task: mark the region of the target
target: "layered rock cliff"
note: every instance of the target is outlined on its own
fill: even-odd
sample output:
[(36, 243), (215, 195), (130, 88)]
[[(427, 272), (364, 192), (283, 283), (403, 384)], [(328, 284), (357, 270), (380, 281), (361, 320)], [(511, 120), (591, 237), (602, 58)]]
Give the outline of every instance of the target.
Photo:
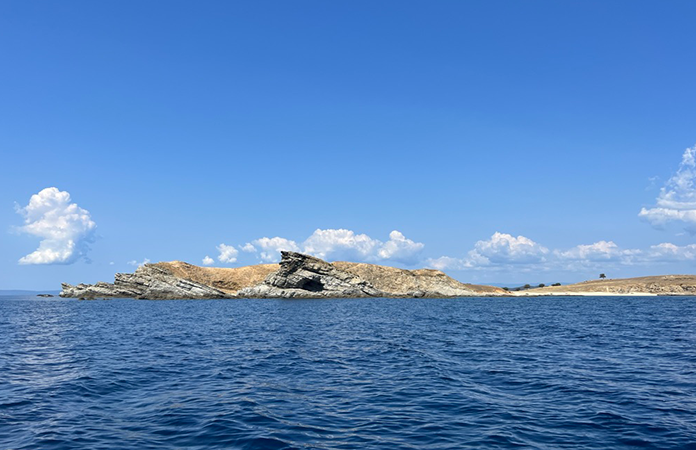
[(246, 298), (331, 298), (376, 297), (455, 297), (506, 294), (501, 288), (463, 284), (436, 270), (425, 269), (412, 271), (369, 264), (341, 262), (329, 263), (318, 258), (294, 252), (283, 252), (280, 264), (271, 264), (234, 268), (214, 268), (200, 267), (177, 261), (167, 263), (147, 264), (138, 268), (133, 274), (121, 273), (116, 274), (114, 284), (99, 282), (93, 285), (83, 284), (75, 285), (63, 284), (62, 297), (79, 298), (96, 298), (119, 297), (146, 299), (185, 299)]
[(66, 283), (62, 284), (61, 297), (79, 298), (87, 299), (113, 297), (147, 299), (169, 299), (190, 298), (203, 299), (224, 298), (228, 295), (219, 289), (184, 278), (177, 277), (168, 267), (158, 264), (147, 264), (140, 267), (133, 273), (116, 273), (114, 284), (99, 282), (93, 285), (85, 284), (79, 284), (75, 286)]
[(268, 276), (263, 283), (239, 291), (237, 296), (246, 297), (277, 298), (310, 298), (333, 297), (382, 297), (387, 295), (359, 277), (344, 271), (336, 269), (333, 265), (318, 258), (294, 252), (281, 252), (282, 256), (279, 269)]

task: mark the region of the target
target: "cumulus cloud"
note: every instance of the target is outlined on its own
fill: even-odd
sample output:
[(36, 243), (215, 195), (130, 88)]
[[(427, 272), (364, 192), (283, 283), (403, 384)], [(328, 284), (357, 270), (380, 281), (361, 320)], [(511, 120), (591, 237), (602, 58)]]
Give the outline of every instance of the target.
[(467, 260), (453, 257), (445, 256), (437, 258), (430, 258), (426, 260), (426, 266), (434, 269), (441, 270), (462, 270), (472, 268), (472, 264), (469, 264)]
[(489, 269), (516, 267), (518, 271), (533, 267), (539, 268), (554, 254), (549, 249), (527, 237), (521, 235), (516, 237), (508, 233), (495, 232), (490, 239), (477, 241), (472, 249), (462, 258), (444, 256), (437, 258), (430, 258), (425, 262), (428, 267), (440, 270), (473, 270), (485, 267)]
[(257, 250), (251, 243), (247, 243), (239, 248), (244, 252), (250, 253), (254, 253), (258, 251)]
[(216, 247), (219, 252), (218, 261), (225, 263), (233, 263), (237, 261), (238, 250), (234, 246), (230, 246), (223, 243)]
[(300, 243), (281, 237), (265, 237), (249, 242), (239, 248), (243, 251), (250, 253), (258, 253), (256, 257), (265, 262), (276, 262), (280, 260), (280, 251), (285, 250), (305, 253), (327, 260), (344, 260), (370, 262), (389, 261), (400, 262), (404, 264), (416, 264), (425, 245), (406, 238), (401, 232), (395, 230), (390, 233), (388, 241), (384, 242), (364, 234), (359, 234), (347, 229), (316, 229), (307, 239)]
[(385, 242), (373, 238), (365, 234), (356, 234), (353, 230), (341, 229), (317, 229), (310, 237), (305, 240), (302, 246), (304, 252), (328, 260), (344, 260), (370, 262), (389, 261), (400, 262), (408, 265), (417, 263), (425, 245), (406, 238), (401, 232), (394, 230), (389, 235), (389, 240)]
[[(696, 244), (681, 246), (670, 243), (663, 243), (651, 246), (647, 249), (623, 249), (611, 241), (600, 241), (589, 245), (579, 245), (566, 251), (554, 251), (559, 263), (566, 262), (578, 262), (586, 265), (596, 262), (606, 262), (624, 265), (651, 264), (662, 262), (696, 261)], [(576, 266), (571, 265), (565, 267), (571, 269)]]
[[(496, 232), (487, 240), (478, 241), (472, 250), (463, 258), (444, 256), (427, 260), (428, 267), (443, 270), (509, 269), (524, 270), (572, 270), (590, 266), (594, 263), (633, 264), (655, 260), (658, 249), (647, 252), (635, 249), (622, 249), (615, 242), (603, 240), (590, 244), (578, 245), (569, 249), (560, 249), (550, 250), (546, 247), (524, 236), (515, 237), (509, 234)], [(680, 248), (682, 253), (688, 253), (688, 249)], [(665, 248), (661, 254), (669, 253)]]
[(260, 249), (259, 258), (261, 261), (269, 263), (280, 261), (280, 251), (293, 251), (300, 252), (300, 248), (295, 241), (279, 237), (267, 238), (269, 237), (263, 237), (246, 244), (243, 248), (247, 252), (251, 251), (248, 246), (253, 247), (255, 252), (257, 248)]
[[(525, 236), (496, 232), (488, 239), (476, 241), (472, 249), (460, 257), (444, 256), (422, 260), (424, 244), (408, 239), (399, 231), (392, 231), (386, 242), (346, 229), (317, 229), (305, 240), (299, 243), (282, 237), (260, 238), (238, 247), (241, 251), (253, 254), (262, 262), (276, 262), (280, 260), (280, 251), (285, 250), (306, 253), (328, 260), (344, 260), (369, 263), (398, 262), (408, 265), (423, 264), (428, 267), (440, 270), (477, 270), (518, 271), (522, 272), (560, 270), (566, 271), (585, 270), (596, 266), (602, 270), (623, 265), (651, 264), (684, 261), (696, 261), (696, 244), (681, 247), (670, 243), (664, 243), (641, 250), (621, 247), (613, 241), (604, 240), (563, 249), (551, 249)], [(232, 263), (236, 260), (237, 249), (223, 244), (217, 248), (222, 251), (229, 249)]]
[(685, 150), (682, 156), (682, 160), (677, 171), (666, 183), (661, 189), (656, 201), (656, 206), (652, 208), (642, 208), (638, 215), (656, 228), (663, 228), (668, 222), (681, 222), (685, 224), (684, 228), (692, 234), (696, 233), (696, 146)]
[(342, 229), (317, 229), (310, 237), (306, 239), (303, 246), (304, 252), (323, 259), (329, 259), (333, 260), (340, 259), (363, 261), (369, 258), (381, 244), (381, 242), (371, 238), (365, 234), (355, 234), (352, 230)]
[(680, 246), (670, 243), (662, 243), (650, 247), (647, 257), (653, 260), (665, 262), (688, 261), (696, 260), (696, 244), (687, 245), (685, 246)]
[(382, 245), (378, 252), (378, 256), (380, 259), (401, 262), (405, 264), (414, 264), (418, 262), (421, 253), (424, 248), (424, 243), (418, 243), (406, 238), (401, 232), (394, 230), (389, 235), (390, 239)]
[(72, 264), (81, 258), (85, 258), (89, 248), (88, 244), (93, 241), (96, 225), (88, 211), (71, 202), (70, 194), (50, 186), (31, 196), (28, 206), (17, 208), (17, 212), (24, 217), (24, 225), (18, 229), (25, 233), (41, 238), (38, 248), (33, 252), (19, 259), (19, 264)]
[(214, 259), (207, 255), (202, 259), (202, 264), (208, 266), (214, 264)]
[(558, 251), (554, 252), (559, 258), (564, 260), (587, 261), (610, 261), (623, 260), (627, 261), (631, 258), (641, 254), (641, 250), (626, 249), (622, 249), (612, 241), (605, 241), (603, 240), (592, 244), (580, 245), (565, 251)]
[(481, 240), (476, 243), (473, 250), (469, 252), (469, 263), (478, 265), (506, 263), (504, 264), (530, 263), (536, 263), (543, 262), (550, 251), (545, 247), (524, 236), (519, 236), (515, 237), (509, 234), (496, 232), (487, 240)]

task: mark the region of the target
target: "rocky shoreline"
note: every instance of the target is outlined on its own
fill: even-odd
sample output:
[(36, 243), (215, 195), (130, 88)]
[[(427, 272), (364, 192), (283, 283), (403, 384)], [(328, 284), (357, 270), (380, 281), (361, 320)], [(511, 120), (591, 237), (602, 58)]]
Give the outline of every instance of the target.
[(506, 296), (506, 291), (496, 287), (465, 284), (455, 280), (440, 271), (428, 269), (408, 270), (369, 264), (341, 262), (330, 263), (315, 257), (294, 252), (283, 252), (280, 265), (271, 264), (228, 269), (200, 267), (180, 262), (145, 264), (132, 273), (116, 273), (114, 283), (79, 284), (74, 286), (63, 282), (60, 297), (85, 299), (106, 298), (169, 299), (278, 298), (349, 298), (372, 297), (404, 298), (486, 296)]

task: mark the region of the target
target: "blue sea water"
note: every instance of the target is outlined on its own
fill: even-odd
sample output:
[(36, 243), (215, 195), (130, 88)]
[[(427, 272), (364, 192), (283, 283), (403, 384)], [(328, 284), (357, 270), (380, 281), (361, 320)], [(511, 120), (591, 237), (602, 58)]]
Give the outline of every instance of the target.
[(627, 448), (696, 449), (696, 298), (524, 298), (153, 301), (120, 300), (92, 301), (0, 297), (0, 449), (460, 449), (464, 448), (615, 449)]

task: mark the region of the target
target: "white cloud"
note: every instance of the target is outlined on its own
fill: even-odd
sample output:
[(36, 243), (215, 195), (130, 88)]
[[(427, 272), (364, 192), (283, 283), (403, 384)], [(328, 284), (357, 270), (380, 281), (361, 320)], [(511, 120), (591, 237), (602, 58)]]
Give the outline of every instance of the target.
[(418, 243), (406, 238), (402, 233), (396, 230), (392, 231), (386, 243), (365, 234), (356, 234), (353, 230), (341, 229), (317, 229), (310, 237), (305, 240), (302, 246), (304, 252), (326, 260), (341, 260), (367, 262), (394, 261), (409, 265), (417, 263), (424, 247), (424, 243)]
[(250, 253), (254, 253), (258, 251), (257, 250), (251, 243), (247, 243), (239, 248), (244, 252)]
[(19, 228), (22, 232), (38, 237), (42, 239), (37, 249), (19, 260), (19, 264), (72, 264), (81, 257), (85, 258), (89, 249), (88, 244), (93, 241), (96, 224), (92, 219), (88, 211), (71, 202), (70, 194), (65, 191), (61, 191), (54, 187), (49, 187), (32, 196), (27, 206), (17, 208), (17, 212), (23, 216), (25, 224)]
[(505, 233), (495, 232), (490, 239), (476, 242), (473, 249), (469, 251), (465, 257), (459, 258), (444, 256), (437, 258), (431, 258), (426, 261), (427, 267), (442, 270), (474, 270), (483, 268), (492, 269), (515, 267), (515, 270), (526, 270), (533, 267), (542, 268), (544, 263), (553, 255), (546, 247), (524, 236), (515, 236)]
[(638, 216), (647, 221), (656, 228), (663, 228), (668, 222), (684, 222), (686, 230), (692, 234), (696, 232), (696, 146), (686, 149), (682, 156), (682, 160), (677, 171), (666, 183), (661, 189), (656, 201), (656, 206), (652, 208), (642, 208)]
[(230, 246), (222, 243), (216, 247), (219, 252), (218, 261), (225, 263), (233, 263), (237, 261), (238, 250), (234, 246)]
[(427, 267), (439, 270), (462, 270), (467, 269), (472, 267), (465, 259), (461, 259), (447, 256), (443, 256), (438, 258), (430, 258), (426, 260), (426, 265)]
[(424, 248), (424, 243), (418, 243), (406, 238), (401, 232), (395, 230), (390, 233), (390, 240), (383, 244), (378, 253), (379, 259), (401, 262), (405, 264), (414, 264), (418, 262), (421, 253)]
[(465, 258), (456, 258), (445, 256), (427, 260), (428, 267), (440, 270), (474, 270), (479, 269), (494, 270), (576, 270), (598, 263), (605, 263), (630, 265), (648, 261), (650, 257), (646, 252), (634, 249), (621, 249), (615, 242), (602, 240), (591, 244), (579, 245), (566, 250), (557, 249), (552, 251), (540, 244), (524, 236), (515, 237), (509, 234), (495, 232), (489, 240), (478, 241)]
[(682, 261), (691, 261), (696, 260), (696, 244), (693, 244), (685, 246), (680, 246), (670, 243), (662, 243), (657, 245), (651, 246), (647, 256), (650, 259), (657, 261), (667, 262)]
[(301, 243), (281, 237), (264, 237), (254, 240), (238, 247), (245, 253), (257, 253), (257, 258), (264, 262), (276, 262), (280, 260), (280, 254), (282, 250), (299, 252), (309, 254), (329, 261), (340, 260), (367, 262), (391, 261), (400, 262), (408, 265), (417, 263), (425, 245), (406, 238), (401, 232), (395, 230), (390, 233), (388, 241), (384, 242), (364, 234), (358, 234), (351, 230), (345, 229), (316, 229), (306, 240)]
[(202, 259), (202, 264), (208, 266), (214, 264), (214, 259), (207, 255)]
[(468, 256), (469, 264), (475, 265), (498, 264), (538, 263), (544, 261), (549, 252), (547, 248), (526, 237), (522, 236), (515, 237), (509, 234), (497, 232), (492, 235), (490, 239), (478, 241)]
[(624, 260), (638, 255), (642, 252), (638, 250), (629, 249), (625, 250), (619, 248), (619, 246), (612, 241), (605, 241), (603, 240), (592, 244), (584, 245), (579, 245), (568, 250), (564, 251), (555, 251), (554, 253), (561, 259), (565, 260), (588, 261), (601, 261)]
[(696, 231), (696, 210), (679, 210), (667, 208), (658, 208), (647, 209), (643, 207), (638, 215), (655, 227), (660, 229), (670, 222), (683, 222), (687, 225), (684, 228), (692, 234)]
[(132, 260), (128, 262), (128, 264), (133, 266), (138, 267), (142, 266), (151, 262), (148, 258), (145, 258), (143, 261), (139, 262), (135, 260)]
[(311, 236), (304, 241), (303, 248), (304, 252), (323, 259), (364, 261), (374, 254), (377, 248), (381, 246), (381, 242), (371, 238), (365, 234), (355, 234), (352, 230), (342, 229), (317, 229)]
[(296, 242), (294, 241), (279, 237), (267, 238), (269, 237), (263, 237), (246, 244), (242, 247), (247, 249), (250, 244), (255, 249), (260, 249), (261, 251), (259, 257), (262, 261), (270, 263), (280, 261), (280, 251), (293, 251), (297, 252), (301, 251)]
[[(489, 239), (477, 241), (471, 250), (461, 257), (442, 256), (438, 258), (420, 259), (425, 244), (408, 239), (399, 231), (391, 231), (388, 241), (384, 242), (364, 234), (358, 234), (348, 229), (317, 229), (302, 243), (280, 237), (256, 239), (238, 248), (245, 252), (255, 253), (257, 258), (264, 262), (276, 262), (280, 260), (280, 251), (285, 250), (306, 253), (331, 261), (336, 260), (376, 263), (387, 261), (400, 262), (406, 265), (415, 265), (421, 263), (428, 267), (440, 270), (473, 270), (529, 272), (552, 271), (606, 270), (611, 267), (681, 261), (696, 261), (696, 244), (681, 247), (667, 243), (652, 246), (644, 250), (622, 248), (613, 241), (602, 240), (589, 244), (581, 244), (568, 249), (551, 249), (525, 236), (496, 232)], [(231, 252), (231, 262), (236, 261), (237, 249), (223, 244), (217, 249)]]

